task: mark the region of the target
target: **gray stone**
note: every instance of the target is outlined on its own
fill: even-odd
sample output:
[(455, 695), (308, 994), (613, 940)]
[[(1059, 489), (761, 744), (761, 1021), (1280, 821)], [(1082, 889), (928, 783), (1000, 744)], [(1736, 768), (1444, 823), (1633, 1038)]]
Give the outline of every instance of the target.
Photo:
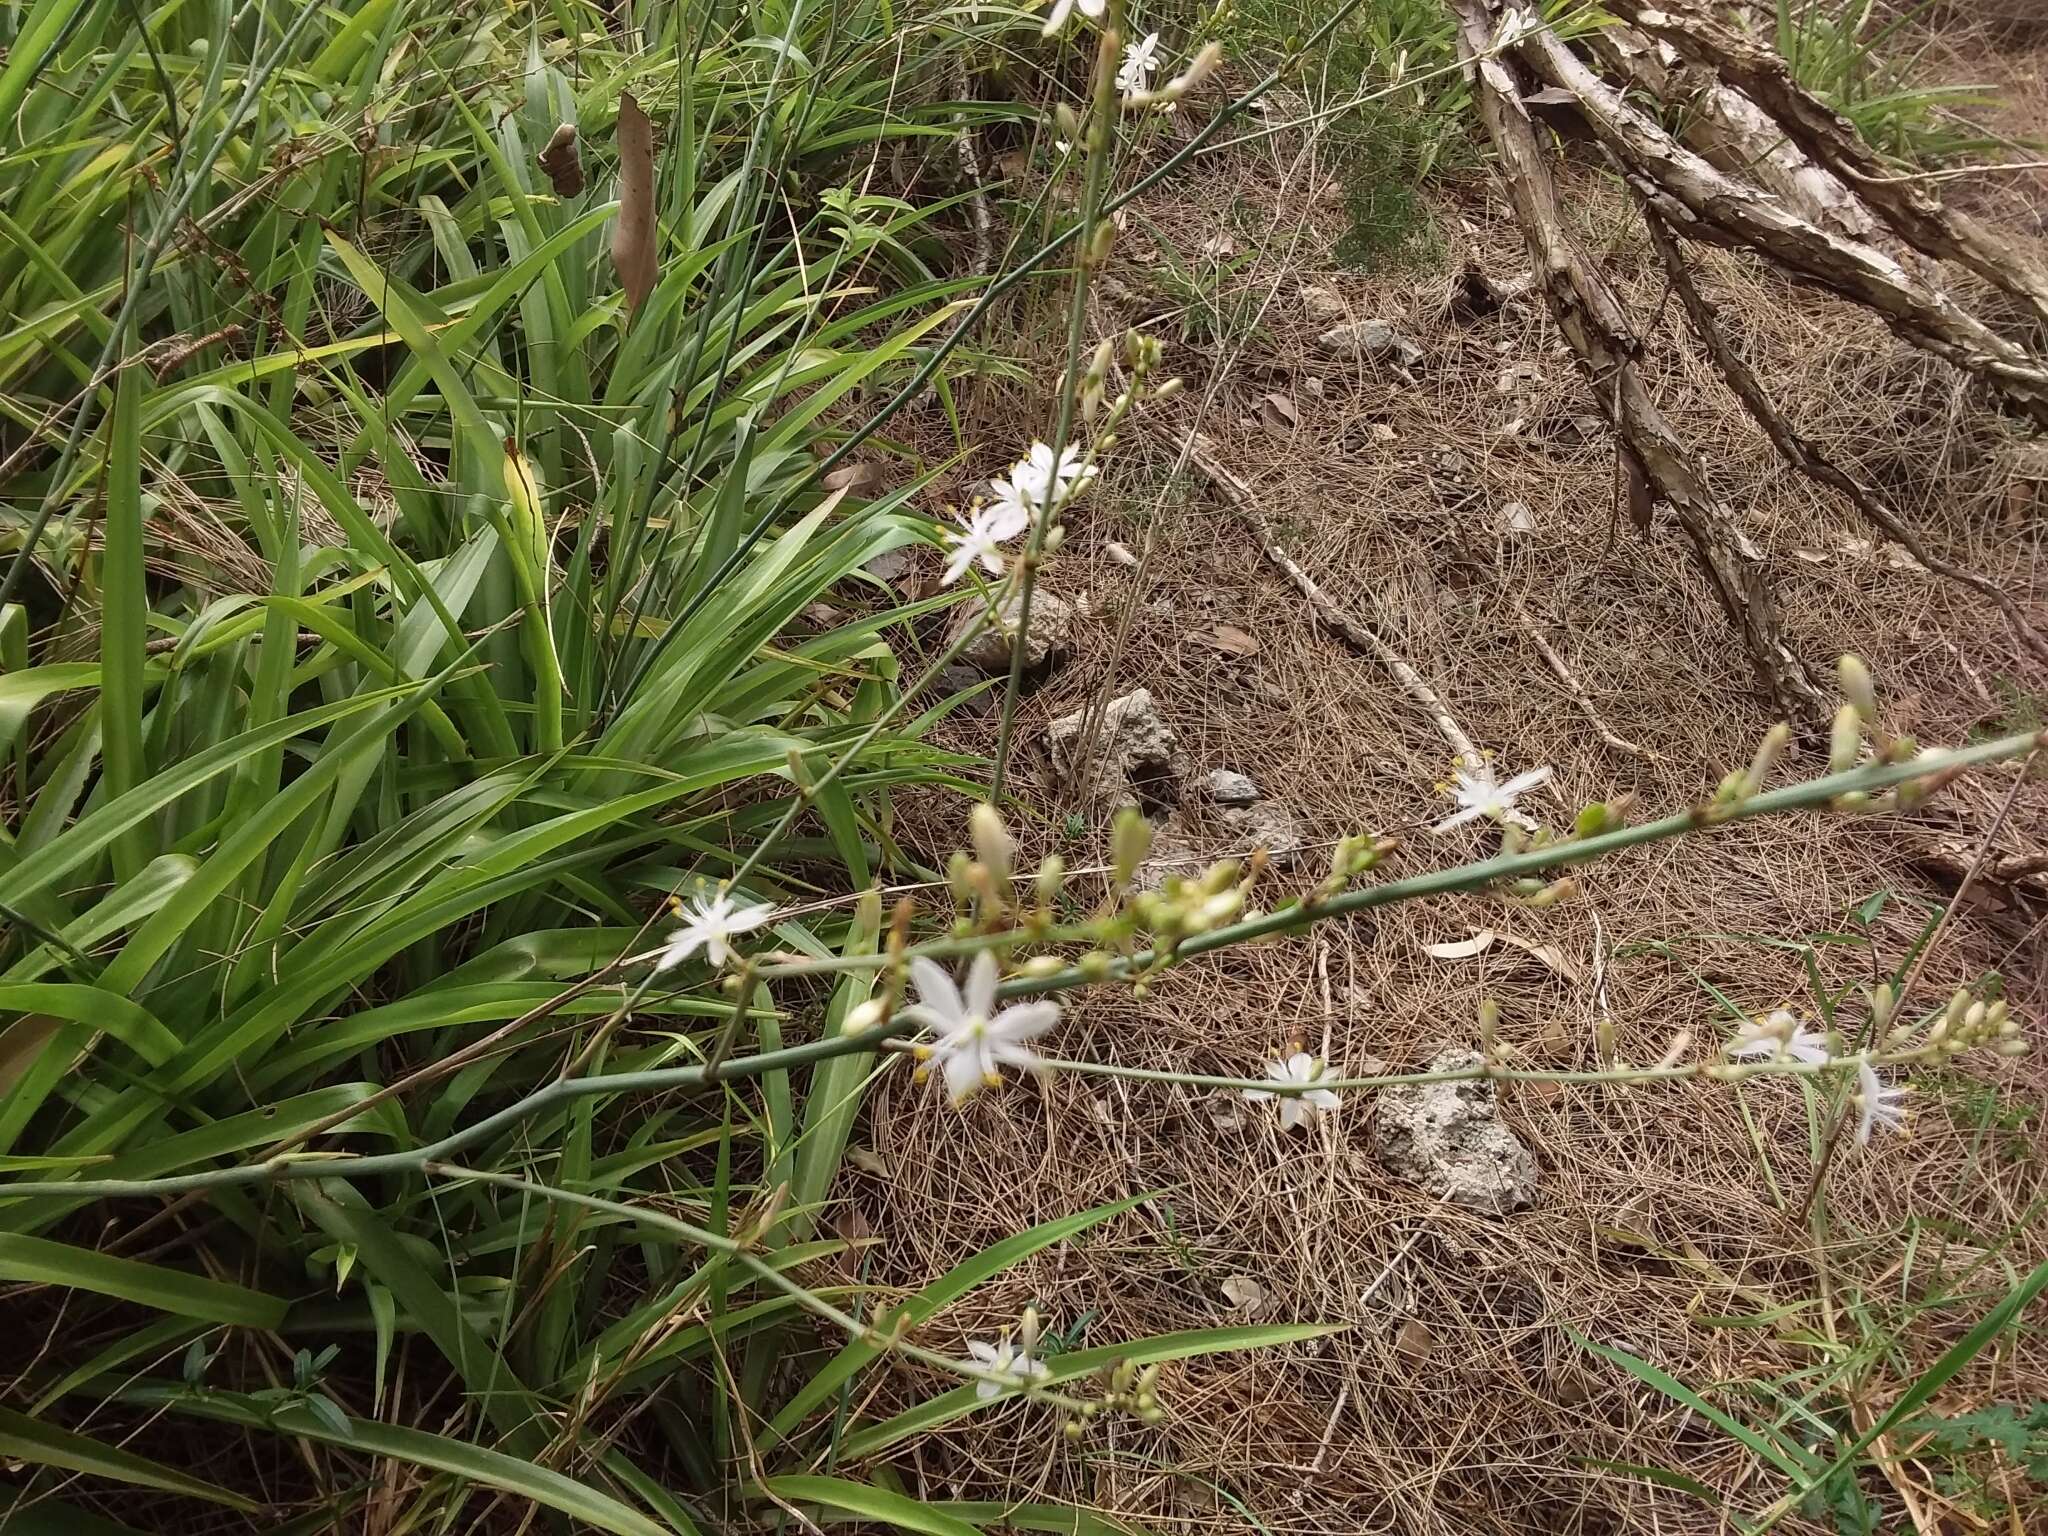
[(1088, 780), (1084, 797), (1114, 803), (1134, 797), (1146, 809), (1169, 807), (1178, 802), (1177, 737), (1158, 713), (1149, 691), (1141, 687), (1110, 701), (1097, 717), (1092, 750), (1083, 751), (1083, 731), (1088, 712), (1085, 708), (1051, 722), (1047, 732), (1056, 763), (1071, 776), (1080, 773), (1084, 756), (1088, 759)]
[(1222, 815), (1241, 841), (1232, 851), (1234, 857), (1246, 855), (1255, 849), (1263, 848), (1276, 868), (1289, 868), (1296, 862), (1306, 842), (1297, 819), (1286, 806), (1276, 801), (1260, 800), (1249, 805), (1225, 807)]
[[(1072, 648), (1075, 615), (1071, 604), (1049, 592), (1034, 590), (1025, 653), (1026, 670), (1035, 671), (1066, 655)], [(978, 634), (959, 652), (958, 661), (990, 675), (1007, 673), (1011, 665), (1022, 594), (1013, 593), (1001, 603)], [(961, 608), (949, 632), (949, 640), (956, 639), (985, 611), (970, 603)]]
[[(1419, 1185), (1435, 1197), (1483, 1214), (1498, 1215), (1533, 1204), (1538, 1193), (1538, 1170), (1531, 1152), (1498, 1118), (1495, 1084), (1483, 1078), (1460, 1081), (1392, 1086), (1381, 1090), (1375, 1105), (1372, 1132), (1373, 1150), (1380, 1164), (1394, 1176)], [(1451, 1047), (1429, 1064), (1429, 1072), (1453, 1071), (1480, 1065), (1480, 1055)]]
[(1347, 313), (1347, 307), (1341, 295), (1331, 288), (1318, 285), (1305, 285), (1300, 291), (1300, 299), (1307, 318), (1313, 323), (1327, 326), (1343, 320)]
[(1257, 784), (1248, 776), (1234, 771), (1219, 768), (1211, 771), (1206, 777), (1205, 786), (1208, 797), (1217, 804), (1228, 806), (1247, 806), (1262, 798)]
[(863, 568), (867, 574), (883, 582), (892, 583), (898, 581), (909, 572), (912, 566), (912, 553), (907, 547), (883, 552), (867, 561)]
[(1423, 360), (1425, 353), (1419, 345), (1387, 323), (1376, 318), (1335, 326), (1318, 336), (1317, 346), (1325, 353), (1334, 357), (1388, 364), (1403, 370), (1412, 368)]

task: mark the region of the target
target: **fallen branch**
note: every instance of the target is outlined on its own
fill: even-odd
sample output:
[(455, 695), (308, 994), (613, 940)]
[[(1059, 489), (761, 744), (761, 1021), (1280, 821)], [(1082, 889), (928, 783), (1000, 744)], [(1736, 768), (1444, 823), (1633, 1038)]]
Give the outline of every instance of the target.
[(1756, 102), (1707, 71), (1673, 59), (1671, 47), (1626, 27), (1616, 26), (1595, 31), (1585, 41), (1605, 67), (1652, 98), (1680, 110), (1683, 140), (1718, 168), (1732, 176), (1752, 178), (1808, 221), (1852, 238), (1866, 239), (1878, 234), (1878, 222), (1852, 189), (1830, 170), (1814, 162)]
[[(1631, 186), (1679, 232), (1690, 238), (1755, 252), (1802, 281), (1874, 310), (1900, 337), (1985, 381), (2010, 409), (2048, 427), (2048, 364), (1992, 330), (1944, 292), (1911, 275), (1897, 261), (1868, 245), (1825, 231), (1755, 188), (1735, 181), (1671, 137), (1659, 124), (1629, 104), (1547, 28), (1536, 28), (1517, 41), (1514, 54), (1554, 87), (1575, 97), (1580, 119), (1617, 160)], [(1481, 0), (1458, 0), (1459, 8), (1475, 16), (1483, 32), (1485, 13)]]
[(1843, 470), (1793, 428), (1763, 388), (1753, 369), (1728, 339), (1713, 304), (1698, 291), (1673, 232), (1658, 212), (1645, 205), (1646, 222), (1673, 288), (1686, 311), (1693, 328), (1719, 372), (1786, 461), (1812, 479), (1842, 494), (1881, 535), (1901, 546), (1926, 570), (1975, 591), (1999, 608), (2018, 639), (2039, 658), (2048, 662), (2048, 643), (2009, 594), (1987, 578), (1934, 556), (1894, 509), (1875, 490)]
[[(968, 186), (968, 203), (974, 235), (973, 273), (986, 274), (993, 269), (993, 218), (983, 183), (982, 165), (973, 129), (963, 112), (955, 114), (955, 145), (963, 176)], [(957, 68), (956, 85), (958, 99), (963, 102), (972, 101), (970, 80), (963, 60)]]
[(1510, 594), (1509, 599), (1525, 637), (1529, 639), (1603, 743), (1627, 755), (1646, 760), (1655, 758), (1649, 750), (1617, 735), (1605, 721), (1564, 660), (1542, 633), (1536, 621), (1518, 595)]
[(1588, 379), (1593, 396), (1617, 433), (1625, 471), (1671, 505), (1766, 691), (1790, 716), (1817, 722), (1828, 706), (1781, 634), (1765, 562), (1712, 496), (1700, 467), (1655, 403), (1635, 366), (1640, 346), (1608, 281), (1568, 238), (1551, 166), (1505, 61), (1492, 55), (1492, 21), (1486, 0), (1451, 0), (1459, 25), (1459, 41), (1476, 102), (1553, 316)]
[(1358, 652), (1376, 658), (1392, 674), (1408, 697), (1430, 717), (1462, 768), (1477, 773), (1485, 762), (1473, 742), (1452, 716), (1428, 681), (1372, 627), (1351, 614), (1324, 590), (1279, 543), (1251, 487), (1220, 462), (1212, 441), (1197, 432), (1186, 443), (1189, 460), (1213, 483), (1253, 532), (1264, 554), (1306, 598), (1320, 621)]
[(1845, 182), (1907, 242), (1928, 256), (1957, 262), (2002, 291), (2025, 302), (2039, 322), (2048, 325), (2048, 272), (2018, 247), (1972, 219), (1945, 206), (1926, 178), (1901, 178), (1862, 142), (1853, 125), (1800, 85), (1781, 56), (1745, 38), (1683, 0), (1616, 0), (1607, 7), (1703, 67), (1759, 105), (1802, 152)]

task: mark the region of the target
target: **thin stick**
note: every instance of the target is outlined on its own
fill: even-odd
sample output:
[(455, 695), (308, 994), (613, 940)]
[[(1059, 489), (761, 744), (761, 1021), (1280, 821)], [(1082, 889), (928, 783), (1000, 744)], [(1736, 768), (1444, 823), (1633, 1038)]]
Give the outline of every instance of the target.
[(1605, 744), (1628, 755), (1647, 760), (1654, 760), (1654, 754), (1644, 747), (1618, 736), (1604, 720), (1563, 659), (1544, 636), (1520, 596), (1510, 593), (1510, 602), (1525, 636), (1533, 644), (1576, 705)]
[(1427, 714), (1463, 768), (1474, 773), (1483, 767), (1482, 755), (1425, 678), (1374, 629), (1345, 610), (1281, 547), (1250, 486), (1221, 463), (1212, 440), (1193, 432), (1185, 443), (1190, 461), (1207, 476), (1249, 526), (1267, 559), (1284, 573), (1309, 602), (1319, 620), (1353, 648), (1382, 662), (1413, 702)]

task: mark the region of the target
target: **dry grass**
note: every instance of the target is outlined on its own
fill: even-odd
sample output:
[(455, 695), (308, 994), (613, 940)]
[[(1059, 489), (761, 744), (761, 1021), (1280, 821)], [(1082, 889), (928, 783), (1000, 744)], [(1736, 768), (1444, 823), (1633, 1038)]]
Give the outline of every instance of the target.
[[(1170, 1369), (1166, 1427), (1104, 1434), (1070, 1456), (1043, 1411), (1016, 1406), (904, 1453), (899, 1472), (930, 1493), (1042, 1486), (1171, 1531), (1701, 1531), (1723, 1528), (1712, 1508), (1591, 1464), (1604, 1457), (1680, 1468), (1753, 1511), (1781, 1492), (1720, 1432), (1577, 1348), (1566, 1330), (1632, 1350), (1689, 1383), (1760, 1382), (1817, 1366), (1829, 1351), (1787, 1335), (1806, 1327), (1851, 1353), (1899, 1332), (1824, 1402), (1865, 1423), (1990, 1304), (1961, 1274), (1989, 1247), (2020, 1268), (2048, 1257), (2039, 1141), (1984, 1130), (1993, 1100), (1959, 1076), (1925, 1086), (1911, 1136), (1835, 1162), (1822, 1242), (1795, 1220), (1813, 1166), (1809, 1105), (1794, 1086), (1509, 1092), (1503, 1110), (1543, 1166), (1541, 1204), (1503, 1221), (1470, 1216), (1389, 1179), (1369, 1154), (1369, 1101), (1292, 1139), (1231, 1096), (1071, 1077), (982, 1099), (960, 1114), (897, 1078), (874, 1098), (869, 1135), (889, 1174), (859, 1174), (848, 1193), (886, 1244), (887, 1282), (912, 1287), (1004, 1233), (1105, 1199), (1155, 1192), (1133, 1215), (1016, 1273), (960, 1326), (989, 1337), (1030, 1300), (1093, 1343), (1227, 1320), (1222, 1281), (1246, 1275), (1266, 1293), (1258, 1317), (1343, 1323), (1326, 1343)], [(1266, 314), (1228, 368), (1224, 346), (1171, 348), (1189, 403), (1121, 448), (1049, 580), (1083, 608), (1076, 655), (1025, 702), (1027, 841), (1082, 860), (1101, 844), (1061, 836), (1067, 801), (1035, 748), (1046, 721), (1106, 689), (1150, 688), (1196, 766), (1246, 769), (1323, 843), (1354, 830), (1402, 831), (1432, 816), (1446, 748), (1379, 666), (1332, 641), (1206, 487), (1170, 476), (1180, 432), (1198, 420), (1260, 494), (1298, 559), (1420, 666), (1473, 737), (1510, 767), (1557, 765), (1557, 813), (1625, 789), (1655, 811), (1686, 803), (1742, 757), (1768, 724), (1727, 626), (1674, 528), (1616, 531), (1612, 452), (1546, 319), (1527, 305), (1469, 324), (1436, 312), (1442, 273), (1367, 280), (1320, 265), (1337, 228), (1313, 162), (1286, 147), (1215, 161), (1143, 210), (1186, 253), (1247, 220), (1272, 230), (1237, 281)], [(1442, 1041), (1469, 1042), (1481, 997), (1502, 1001), (1507, 1036), (1542, 1064), (1589, 1066), (1603, 1007), (1633, 1059), (1656, 1059), (1682, 1030), (1702, 1053), (1725, 1031), (1708, 984), (1753, 1011), (1803, 996), (1797, 955), (1715, 935), (1848, 931), (1844, 910), (1876, 889), (1898, 893), (1862, 948), (1822, 946), (1817, 960), (1838, 987), (1900, 960), (1945, 892), (1915, 865), (1930, 837), (1980, 838), (2006, 786), (1969, 785), (1925, 818), (1854, 823), (1809, 816), (1643, 850), (1586, 872), (1584, 900), (1540, 914), (1481, 898), (1401, 910), (1185, 966), (1140, 999), (1103, 994), (1075, 1004), (1056, 1043), (1063, 1056), (1241, 1075), (1298, 1038), (1348, 1073), (1425, 1062)], [(1775, 569), (1789, 635), (1817, 666), (1846, 647), (1870, 657), (1906, 729), (1954, 742), (2048, 685), (1984, 603), (1865, 548), (1851, 509), (1789, 473), (1691, 348), (1639, 227), (1590, 173), (1572, 199), (1650, 338), (1658, 393)], [(1707, 260), (1707, 283), (1795, 424), (1899, 501), (1937, 553), (1998, 579), (2045, 624), (2040, 514), (2009, 481), (2009, 430), (1868, 320), (1730, 259)], [(1957, 915), (1918, 980), (1921, 1004), (1995, 967), (2028, 1018), (2048, 1005), (2037, 912), (1988, 902)], [(1318, 357), (1299, 288), (1333, 284), (1356, 315), (1394, 319), (1429, 352), (1415, 385)], [(1937, 1402), (1945, 1410), (2048, 1396), (2048, 1342), (2027, 1334)], [(1506, 211), (1477, 188), (1433, 210), (1443, 240), (1503, 274), (1524, 264)], [(1655, 752), (1647, 763), (1602, 748), (1512, 618), (1511, 593), (1539, 619), (1614, 729)], [(1433, 961), (1422, 946), (1488, 924), (1556, 945), (1571, 976), (1501, 946), (1474, 962)], [(1004, 444), (1042, 430), (1037, 399), (983, 394), (969, 439)], [(1999, 1101), (2039, 1114), (2048, 1077), (2024, 1062), (1996, 1082)], [(1113, 292), (1156, 300), (1160, 282), (1127, 232)], [(2036, 785), (2018, 801), (2004, 845), (2035, 845), (2048, 796)], [(1220, 620), (1257, 637), (1256, 657), (1231, 657), (1194, 638)], [(1256, 418), (1258, 396), (1278, 388), (1296, 403), (1299, 428), (1279, 435)], [(1104, 553), (1111, 539), (1139, 549), (1152, 528), (1158, 548), (1141, 577)], [(1896, 1474), (1930, 1519), (1945, 1509), (1910, 1459)], [(1707, 1325), (1803, 1302), (1783, 1330)], [(1417, 839), (1402, 867), (1423, 868), (1471, 850)], [(1905, 1305), (1958, 1287), (1972, 1294), (1904, 1326)], [(1534, 532), (1504, 537), (1498, 509), (1518, 500), (1534, 511)], [(1104, 331), (1141, 317), (1122, 302), (1097, 313)], [(910, 831), (938, 850), (958, 837), (938, 822)], [(959, 743), (987, 749), (985, 721), (956, 727)], [(1050, 335), (1024, 334), (1018, 356), (1047, 356)]]

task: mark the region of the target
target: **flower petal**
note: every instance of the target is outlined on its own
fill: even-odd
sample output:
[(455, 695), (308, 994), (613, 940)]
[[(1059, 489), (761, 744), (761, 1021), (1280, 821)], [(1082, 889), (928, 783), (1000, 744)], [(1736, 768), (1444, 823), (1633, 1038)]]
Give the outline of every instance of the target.
[(1060, 1007), (1056, 1002), (1041, 999), (1013, 1005), (994, 1017), (990, 1025), (991, 1034), (1003, 1041), (1019, 1041), (1037, 1038), (1056, 1025), (1060, 1017)]
[(1478, 819), (1485, 813), (1478, 807), (1468, 807), (1432, 825), (1432, 832), (1441, 833)]
[(956, 1106), (964, 1102), (984, 1085), (978, 1050), (960, 1049), (944, 1054), (942, 1062), (942, 1070), (950, 1100)]
[(943, 1019), (948, 1026), (956, 1025), (965, 1016), (965, 1009), (958, 989), (945, 969), (934, 961), (924, 956), (913, 956), (909, 963), (910, 974), (919, 994), (917, 1006), (925, 1016)]
[(964, 990), (964, 999), (967, 1012), (986, 1019), (993, 1013), (999, 972), (998, 963), (992, 951), (983, 949), (975, 958), (967, 973)]

